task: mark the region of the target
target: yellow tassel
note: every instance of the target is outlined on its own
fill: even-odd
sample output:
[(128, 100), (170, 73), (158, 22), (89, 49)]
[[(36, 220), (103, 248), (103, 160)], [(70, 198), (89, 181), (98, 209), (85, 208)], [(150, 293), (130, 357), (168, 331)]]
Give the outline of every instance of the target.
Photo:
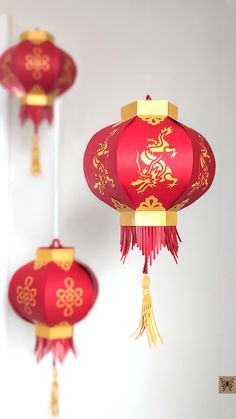
[(59, 397), (58, 395), (59, 391), (58, 376), (58, 372), (56, 367), (53, 367), (53, 378), (51, 390), (51, 416), (54, 417), (58, 417), (59, 415)]
[(146, 331), (147, 338), (148, 340), (149, 346), (156, 346), (158, 338), (162, 344), (164, 343), (158, 330), (153, 310), (152, 303), (152, 299), (150, 295), (150, 277), (145, 273), (142, 281), (143, 297), (142, 314), (138, 329), (136, 331), (133, 335), (137, 339), (143, 335), (144, 331)]
[(33, 175), (37, 175), (41, 174), (40, 160), (39, 143), (39, 137), (38, 133), (34, 133), (33, 138), (32, 151), (31, 170), (31, 174)]

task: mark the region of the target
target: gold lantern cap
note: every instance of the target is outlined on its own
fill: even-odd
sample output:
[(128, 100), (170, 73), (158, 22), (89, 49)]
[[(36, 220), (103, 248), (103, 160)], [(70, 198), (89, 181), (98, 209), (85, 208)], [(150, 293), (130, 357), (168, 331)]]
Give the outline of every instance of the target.
[(139, 205), (135, 210), (121, 203), (117, 200), (113, 198), (111, 200), (115, 208), (120, 214), (120, 225), (123, 226), (177, 226), (177, 211), (174, 207), (167, 211), (155, 196), (150, 196), (143, 201)]
[(38, 29), (34, 29), (22, 33), (19, 38), (21, 42), (27, 40), (36, 43), (41, 43), (47, 41), (54, 43), (54, 36), (51, 34), (49, 32)]
[(73, 334), (73, 326), (66, 322), (62, 323), (52, 327), (50, 327), (44, 324), (39, 323), (35, 325), (35, 334), (38, 338), (39, 337), (52, 340), (56, 339), (60, 339), (71, 338)]
[(154, 116), (166, 117), (167, 116), (175, 120), (178, 120), (178, 107), (172, 103), (167, 100), (152, 100), (148, 95), (146, 100), (138, 100), (122, 107), (121, 110), (121, 121), (127, 120), (135, 116), (139, 116), (144, 118)]
[(50, 247), (41, 247), (37, 249), (35, 262), (34, 267), (35, 270), (40, 269), (45, 266), (51, 262), (54, 262), (57, 266), (66, 271), (70, 270), (73, 263), (75, 259), (75, 252), (73, 247), (63, 247), (58, 239), (54, 239)]

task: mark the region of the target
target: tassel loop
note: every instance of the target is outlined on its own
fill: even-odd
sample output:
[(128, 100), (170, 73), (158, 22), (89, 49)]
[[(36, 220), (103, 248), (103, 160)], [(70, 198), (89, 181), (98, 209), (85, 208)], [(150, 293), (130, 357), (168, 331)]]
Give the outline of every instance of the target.
[(39, 136), (37, 132), (35, 132), (33, 136), (32, 150), (31, 163), (31, 174), (33, 175), (37, 175), (41, 174), (40, 160), (39, 141)]
[(164, 343), (157, 326), (154, 314), (151, 295), (150, 294), (150, 280), (149, 275), (145, 273), (143, 277), (142, 283), (143, 293), (143, 299), (141, 319), (139, 325), (138, 329), (136, 331), (133, 335), (137, 339), (143, 335), (144, 331), (146, 331), (148, 342), (150, 347), (157, 345), (158, 337), (162, 344)]
[(58, 417), (59, 415), (59, 391), (58, 376), (58, 372), (56, 366), (53, 366), (53, 378), (51, 390), (51, 416), (54, 417)]

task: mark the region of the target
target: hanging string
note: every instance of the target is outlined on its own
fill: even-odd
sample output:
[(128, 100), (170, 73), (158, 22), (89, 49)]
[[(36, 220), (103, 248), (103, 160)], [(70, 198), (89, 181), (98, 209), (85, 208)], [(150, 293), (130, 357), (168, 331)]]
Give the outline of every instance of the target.
[(54, 111), (54, 128), (53, 149), (54, 161), (53, 166), (54, 164), (53, 177), (53, 197), (54, 201), (53, 206), (54, 207), (53, 212), (53, 220), (54, 228), (53, 230), (54, 238), (59, 238), (59, 219), (60, 215), (59, 206), (60, 199), (59, 190), (60, 181), (59, 158), (60, 136), (60, 125), (61, 103), (61, 99), (58, 99), (55, 104)]

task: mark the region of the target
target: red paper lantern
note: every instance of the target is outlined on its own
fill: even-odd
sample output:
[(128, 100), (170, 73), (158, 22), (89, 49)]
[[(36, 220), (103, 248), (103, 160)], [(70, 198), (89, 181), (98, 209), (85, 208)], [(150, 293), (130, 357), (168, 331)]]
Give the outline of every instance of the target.
[(23, 124), (27, 119), (31, 119), (34, 125), (34, 132), (32, 152), (32, 174), (40, 174), (39, 149), (39, 139), (38, 132), (39, 126), (45, 118), (51, 124), (53, 117), (53, 107), (54, 99), (63, 93), (73, 85), (76, 75), (76, 66), (72, 58), (65, 52), (54, 45), (54, 39), (52, 35), (44, 31), (38, 30), (32, 30), (24, 33), (20, 35), (20, 42), (3, 53), (0, 59), (0, 83), (11, 93), (19, 98), (20, 106), (20, 119)]
[(73, 325), (84, 319), (95, 303), (98, 291), (98, 287), (96, 279), (92, 272), (86, 267), (74, 260), (74, 248), (63, 248), (58, 240), (54, 240), (50, 247), (42, 247), (37, 250), (36, 260), (25, 265), (15, 272), (11, 280), (9, 288), (9, 299), (13, 308), (18, 315), (25, 320), (35, 325), (36, 343), (35, 352), (38, 362), (48, 353), (52, 353), (54, 373), (54, 379), (52, 393), (52, 414), (56, 416), (58, 412), (56, 370), (56, 361), (63, 363), (68, 352), (71, 351), (76, 355), (77, 351), (73, 340)]
[(177, 212), (191, 204), (202, 196), (209, 188), (213, 181), (215, 172), (215, 160), (210, 146), (202, 135), (177, 121), (178, 110), (176, 106), (167, 101), (150, 100), (148, 99), (135, 102), (122, 108), (121, 113), (121, 121), (104, 128), (93, 136), (87, 147), (84, 158), (84, 169), (87, 182), (94, 195), (120, 213), (121, 236), (120, 241), (122, 257), (124, 261), (129, 251), (136, 245), (141, 251), (145, 259), (144, 267), (143, 290), (144, 297), (141, 321), (137, 333), (137, 338), (146, 330), (150, 345), (156, 344), (158, 332), (152, 310), (152, 304), (149, 292), (150, 280), (148, 274), (148, 267), (156, 257), (163, 247), (167, 247), (177, 261), (178, 251)]

